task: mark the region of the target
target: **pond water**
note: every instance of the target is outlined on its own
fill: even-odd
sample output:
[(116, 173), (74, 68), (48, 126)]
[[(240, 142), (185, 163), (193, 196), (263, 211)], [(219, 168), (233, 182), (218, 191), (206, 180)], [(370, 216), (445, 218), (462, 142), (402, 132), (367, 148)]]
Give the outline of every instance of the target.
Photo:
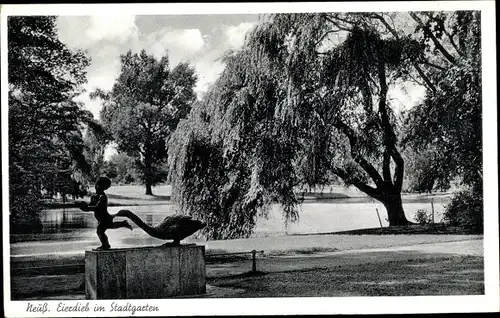
[[(381, 222), (384, 227), (388, 224), (386, 211), (382, 204), (376, 202), (364, 203), (343, 203), (315, 201), (303, 203), (300, 207), (299, 218), (297, 222), (286, 225), (283, 219), (281, 206), (273, 205), (266, 218), (259, 218), (255, 230), (254, 237), (280, 236), (290, 234), (300, 234), (323, 233), (342, 231), (357, 229), (379, 227)], [(92, 212), (86, 212), (76, 209), (51, 209), (43, 211), (40, 215), (44, 228), (43, 232), (48, 236), (55, 234), (62, 235), (70, 241), (74, 237), (94, 237), (97, 224)], [(112, 215), (121, 209), (128, 209), (134, 212), (148, 224), (154, 225), (161, 221), (167, 216), (174, 213), (172, 204), (159, 205), (111, 207), (107, 208)], [(431, 202), (412, 203), (403, 203), (407, 218), (413, 222), (417, 209), (426, 209), (430, 214), (431, 208)], [(434, 203), (434, 216), (435, 222), (440, 222), (444, 211), (444, 203)], [(119, 229), (121, 237), (142, 235), (143, 231), (127, 231)], [(380, 216), (380, 221), (377, 215), (377, 209)], [(138, 227), (131, 222), (134, 228)], [(111, 230), (107, 232), (117, 232)]]

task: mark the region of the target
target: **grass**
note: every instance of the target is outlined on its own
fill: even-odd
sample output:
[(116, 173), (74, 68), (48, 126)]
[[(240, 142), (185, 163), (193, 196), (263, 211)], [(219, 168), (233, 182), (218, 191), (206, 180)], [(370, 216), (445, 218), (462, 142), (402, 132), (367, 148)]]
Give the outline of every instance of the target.
[[(171, 186), (167, 185), (159, 185), (152, 188), (153, 195), (145, 195), (145, 187), (142, 185), (113, 185), (106, 191), (108, 198), (108, 206), (132, 206), (143, 205), (166, 204), (170, 203), (172, 192)], [(63, 202), (58, 199), (46, 200), (44, 204), (45, 208), (55, 209), (60, 208), (68, 208), (75, 207), (72, 199), (67, 202)], [(95, 190), (91, 187), (89, 188), (90, 195), (76, 200), (77, 201), (83, 200), (84, 201), (90, 201), (90, 196)]]
[[(142, 185), (112, 185), (106, 192), (109, 199), (109, 206), (129, 206), (159, 204), (167, 204), (171, 202), (172, 193), (172, 189), (170, 185), (163, 184), (152, 187), (153, 196), (145, 195), (145, 187)], [(325, 202), (346, 203), (364, 203), (371, 202), (374, 200), (353, 187), (346, 188), (342, 186), (327, 187), (323, 190), (312, 190), (309, 192), (297, 191), (297, 195), (299, 199), (303, 199), (304, 202), (312, 200)], [(435, 193), (431, 194), (403, 193), (402, 196), (404, 203), (431, 202), (432, 199), (435, 203), (447, 203), (452, 193)], [(72, 201), (66, 202), (59, 200), (47, 200), (44, 205), (49, 209), (74, 207)], [(87, 196), (82, 199), (87, 201), (91, 198)], [(93, 193), (93, 186), (88, 190)]]
[(78, 273), (77, 274), (59, 275), (22, 276), (11, 277), (11, 300), (22, 300), (27, 298), (34, 297), (37, 299), (46, 299), (51, 296), (56, 295), (65, 295), (84, 294), (84, 274)]
[[(268, 256), (286, 256), (287, 261), (272, 265), (273, 271), (263, 266), (265, 262), (258, 260), (258, 268), (264, 270), (256, 275), (245, 273), (251, 266), (249, 262), (250, 255), (223, 257), (207, 257), (207, 268), (220, 266), (213, 276), (207, 276), (208, 284), (242, 290), (238, 297), (341, 296), (479, 294), (484, 292), (482, 257), (439, 257), (424, 260), (414, 257), (411, 261), (398, 259), (392, 260), (377, 252), (373, 258), (382, 259), (374, 263), (371, 256), (364, 256), (362, 264), (350, 264), (330, 265), (331, 260), (340, 258), (335, 255), (325, 262), (318, 259), (313, 260), (309, 257), (319, 253), (375, 247), (397, 246), (457, 240), (452, 236), (414, 235), (418, 234), (466, 234), (434, 225), (423, 227), (417, 226), (367, 229), (333, 233), (334, 234), (349, 234), (344, 236), (336, 235), (332, 238), (325, 235), (305, 237), (297, 235), (284, 237), (260, 238), (247, 241), (243, 240), (231, 240), (220, 242), (206, 242), (213, 247), (207, 250), (207, 255), (228, 252), (240, 251), (243, 246), (253, 246), (244, 250), (265, 249)], [(81, 265), (66, 268), (67, 272), (62, 275), (53, 275), (59, 271), (55, 268), (43, 273), (38, 272), (28, 273), (19, 268), (44, 265), (49, 266), (82, 263), (83, 255), (55, 259), (32, 258), (27, 262), (10, 262), (14, 267), (15, 277), (11, 277), (14, 289), (13, 296), (21, 298), (29, 295), (42, 298), (47, 294), (64, 295), (75, 293), (82, 293), (82, 284), (83, 278)], [(154, 196), (145, 196), (143, 186), (112, 186), (107, 192), (110, 199), (110, 205), (139, 205), (168, 204), (171, 194), (169, 186), (153, 187)], [(343, 194), (316, 195), (319, 199), (352, 202), (362, 201), (371, 202), (369, 197), (356, 197), (350, 189)], [(445, 199), (448, 194), (432, 195), (405, 194), (403, 199), (411, 202), (441, 198)], [(233, 265), (240, 267), (230, 271)], [(362, 236), (370, 233), (374, 236)], [(286, 245), (280, 242), (286, 239)], [(19, 276), (23, 271), (25, 276)], [(390, 235), (401, 234), (396, 237)], [(315, 267), (311, 269), (311, 262)]]
[(324, 247), (307, 247), (305, 248), (295, 249), (279, 250), (275, 250), (270, 253), (266, 254), (268, 255), (277, 256), (298, 255), (310, 255), (320, 253), (322, 253), (335, 252), (340, 250), (338, 248)]
[[(321, 235), (333, 234), (338, 235), (413, 235), (417, 234), (424, 235), (422, 234), (463, 235), (476, 235), (482, 233), (476, 233), (472, 230), (454, 226), (450, 226), (443, 223), (435, 223), (433, 224), (428, 224), (422, 225), (418, 224), (414, 224), (406, 226), (396, 226), (360, 229), (354, 230), (334, 232), (332, 233), (321, 233)], [(297, 235), (312, 235), (310, 234), (294, 234)]]
[[(442, 246), (441, 251), (434, 249), (431, 245), (421, 244), (408, 249), (401, 249), (338, 251), (334, 248), (312, 247), (293, 248), (281, 254), (279, 250), (257, 255), (257, 273), (250, 273), (252, 267), (251, 254), (215, 256), (225, 251), (219, 249), (206, 252), (207, 285), (220, 289), (214, 297), (282, 297), (391, 296), (414, 295), (463, 295), (484, 293), (484, 266), (483, 257), (470, 251), (481, 246), (481, 242), (468, 240), (455, 244), (450, 248), (461, 251), (461, 255), (449, 254), (450, 246)], [(84, 268), (83, 263), (74, 258), (67, 262), (48, 260), (43, 264), (18, 263), (11, 270), (11, 288), (13, 299), (17, 300), (30, 298), (42, 300), (51, 297), (84, 297)], [(38, 266), (50, 266), (42, 270), (25, 267)], [(363, 240), (371, 239), (365, 236)], [(336, 253), (321, 253), (332, 251)]]
[[(441, 254), (434, 256), (406, 253), (393, 257), (388, 257), (384, 260), (373, 261), (368, 258), (364, 261), (351, 263), (346, 259), (339, 262), (321, 262), (313, 267), (287, 270), (288, 266), (284, 266), (289, 260), (278, 261), (277, 268), (283, 269), (269, 271), (269, 267), (257, 265), (263, 269), (254, 273), (247, 271), (241, 271), (230, 275), (212, 274), (207, 275), (207, 285), (234, 291), (218, 297), (246, 297), (250, 298), (267, 297), (330, 297), (363, 296), (474, 295), (484, 294), (484, 262), (482, 257), (472, 256), (449, 256)], [(64, 296), (68, 299), (80, 296), (83, 300), (84, 288), (84, 274), (69, 273), (65, 275), (16, 276), (12, 278), (12, 298), (16, 300), (31, 298), (42, 300), (51, 297)], [(207, 271), (218, 265), (207, 262)], [(228, 266), (219, 262), (218, 266)], [(384, 257), (389, 255), (380, 254)]]
[[(227, 251), (223, 250), (207, 250), (206, 255), (207, 256), (206, 261), (207, 264), (220, 264), (225, 263), (238, 262), (252, 259), (251, 253), (238, 254), (234, 255), (228, 254), (226, 256)], [(324, 253), (340, 251), (338, 248), (318, 247), (305, 247), (307, 248), (291, 249), (273, 250), (267, 252), (263, 251), (265, 256), (291, 256), (312, 255), (320, 253)], [(257, 255), (257, 260), (263, 255), (258, 252)], [(224, 255), (217, 255), (222, 254)]]
[(339, 265), (334, 268), (319, 268), (270, 273), (261, 273), (256, 276), (242, 274), (231, 277), (222, 277), (208, 278), (208, 283), (219, 287), (243, 289), (245, 291), (232, 297), (326, 297), (349, 296), (406, 296), (429, 295), (475, 295), (484, 294), (483, 258), (470, 256), (464, 257), (455, 256), (453, 257), (437, 257), (429, 259), (390, 260), (383, 263), (372, 263), (353, 265)]

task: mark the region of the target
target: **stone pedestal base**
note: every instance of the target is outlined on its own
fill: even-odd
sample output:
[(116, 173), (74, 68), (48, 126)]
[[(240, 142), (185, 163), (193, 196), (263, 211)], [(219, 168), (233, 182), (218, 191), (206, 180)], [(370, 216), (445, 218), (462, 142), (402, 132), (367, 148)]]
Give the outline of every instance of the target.
[(100, 251), (85, 251), (85, 279), (86, 299), (159, 299), (173, 296), (202, 294), (206, 292), (205, 275), (205, 246), (192, 245), (143, 247), (139, 248), (115, 249)]

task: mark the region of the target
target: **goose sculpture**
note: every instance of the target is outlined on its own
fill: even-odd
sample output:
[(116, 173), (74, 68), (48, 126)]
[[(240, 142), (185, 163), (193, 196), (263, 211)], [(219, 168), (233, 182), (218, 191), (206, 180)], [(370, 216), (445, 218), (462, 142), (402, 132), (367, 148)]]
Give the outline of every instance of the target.
[(176, 214), (167, 217), (161, 222), (155, 226), (151, 226), (145, 223), (142, 219), (132, 212), (128, 210), (120, 210), (114, 216), (127, 217), (148, 234), (153, 237), (163, 240), (173, 240), (173, 243), (166, 243), (166, 245), (180, 245), (180, 241), (196, 232), (197, 231), (206, 227), (206, 223), (198, 220), (194, 220), (191, 216)]

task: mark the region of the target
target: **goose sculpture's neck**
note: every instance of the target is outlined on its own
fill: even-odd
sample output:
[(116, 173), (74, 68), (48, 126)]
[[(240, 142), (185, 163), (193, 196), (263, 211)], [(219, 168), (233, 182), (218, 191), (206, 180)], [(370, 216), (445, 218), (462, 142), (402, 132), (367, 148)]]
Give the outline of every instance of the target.
[(148, 234), (154, 237), (158, 237), (158, 234), (156, 228), (149, 225), (145, 223), (142, 219), (132, 212), (128, 210), (121, 210), (115, 215), (118, 216), (126, 217), (128, 218)]

